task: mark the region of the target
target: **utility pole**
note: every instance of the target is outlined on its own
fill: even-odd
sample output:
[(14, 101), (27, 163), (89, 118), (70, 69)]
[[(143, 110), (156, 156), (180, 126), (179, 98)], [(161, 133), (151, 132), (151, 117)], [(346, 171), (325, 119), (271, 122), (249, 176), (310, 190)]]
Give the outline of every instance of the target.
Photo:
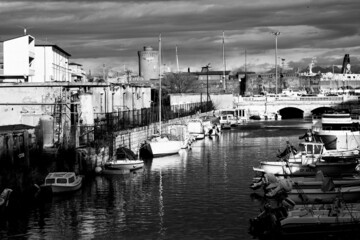
[(223, 33), (223, 90), (226, 91), (226, 68), (225, 53), (225, 39), (224, 30)]
[(277, 38), (279, 34), (280, 36), (280, 32), (274, 32), (271, 34), (275, 35), (275, 84), (276, 82), (275, 86), (276, 84), (275, 89), (275, 93), (277, 96)]

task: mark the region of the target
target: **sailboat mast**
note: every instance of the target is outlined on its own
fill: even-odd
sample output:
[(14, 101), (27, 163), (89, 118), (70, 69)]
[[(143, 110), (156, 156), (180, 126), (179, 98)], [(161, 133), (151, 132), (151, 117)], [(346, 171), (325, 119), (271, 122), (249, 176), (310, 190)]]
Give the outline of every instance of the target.
[(162, 87), (161, 74), (161, 43), (161, 33), (159, 36), (159, 60), (158, 58), (159, 66), (159, 133), (161, 136), (161, 127), (162, 129), (161, 122), (162, 121), (161, 118), (162, 101), (162, 90), (161, 85)]
[(224, 80), (223, 85), (223, 89), (226, 90), (226, 86), (225, 77), (226, 77), (225, 73), (226, 69), (225, 54), (225, 39), (224, 30), (223, 32), (223, 82)]
[(177, 45), (176, 47), (176, 58), (177, 70), (178, 74), (180, 72), (179, 69), (179, 63), (178, 58), (178, 54)]

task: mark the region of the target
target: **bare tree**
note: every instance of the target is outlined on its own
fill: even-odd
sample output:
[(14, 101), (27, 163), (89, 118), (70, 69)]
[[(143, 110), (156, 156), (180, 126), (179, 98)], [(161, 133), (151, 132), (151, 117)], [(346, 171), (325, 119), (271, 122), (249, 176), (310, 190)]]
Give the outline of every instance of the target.
[(198, 81), (196, 75), (189, 73), (166, 73), (163, 80), (163, 86), (167, 89), (169, 93), (183, 93), (194, 92), (198, 86)]

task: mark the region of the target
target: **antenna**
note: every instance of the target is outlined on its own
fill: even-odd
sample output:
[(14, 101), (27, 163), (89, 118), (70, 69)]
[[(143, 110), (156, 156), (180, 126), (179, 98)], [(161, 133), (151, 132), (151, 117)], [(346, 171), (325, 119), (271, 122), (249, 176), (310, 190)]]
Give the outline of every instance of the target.
[(179, 64), (178, 57), (177, 44), (176, 46), (176, 60), (177, 68), (177, 72), (179, 72)]
[(24, 36), (28, 35), (27, 34), (27, 30), (31, 29), (33, 27), (29, 27), (18, 25), (17, 26), (17, 27), (22, 28), (24, 32)]

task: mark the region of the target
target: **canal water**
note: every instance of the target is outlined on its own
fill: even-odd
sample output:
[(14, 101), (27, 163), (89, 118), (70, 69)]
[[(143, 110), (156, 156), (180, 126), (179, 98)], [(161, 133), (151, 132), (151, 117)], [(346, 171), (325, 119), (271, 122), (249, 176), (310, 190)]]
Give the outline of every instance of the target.
[(102, 175), (85, 179), (83, 188), (73, 194), (62, 196), (56, 196), (44, 204), (31, 209), (15, 219), (0, 221), (0, 240), (16, 236), (22, 239), (183, 239), (253, 239), (248, 233), (249, 219), (257, 215), (261, 206), (261, 202), (251, 197), (252, 190), (248, 187), (254, 175), (251, 167), (258, 166), (260, 161), (275, 159), (277, 150), (285, 147), (286, 140), (297, 146), (299, 142), (298, 137), (304, 134), (306, 128), (310, 127), (312, 123), (297, 119), (272, 122), (254, 122), (229, 130), (224, 130), (221, 136), (197, 141), (193, 143), (191, 150), (181, 150), (179, 155), (148, 160), (142, 170), (126, 175)]

